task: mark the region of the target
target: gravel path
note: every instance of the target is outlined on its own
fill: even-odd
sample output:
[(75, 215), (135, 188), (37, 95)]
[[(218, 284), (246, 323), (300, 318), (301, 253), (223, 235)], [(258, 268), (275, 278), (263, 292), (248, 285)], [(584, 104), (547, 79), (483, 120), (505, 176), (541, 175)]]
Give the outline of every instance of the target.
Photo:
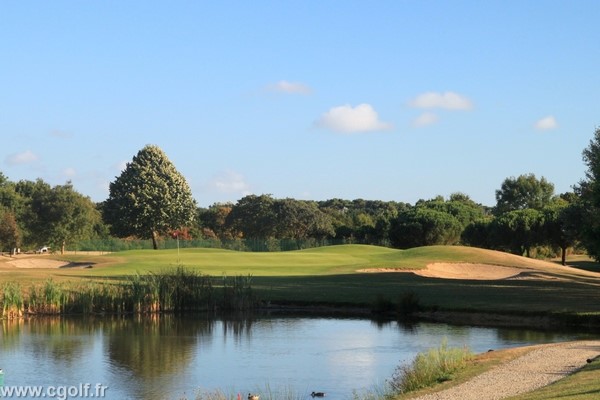
[(535, 390), (556, 381), (586, 365), (586, 360), (600, 355), (600, 341), (579, 341), (537, 346), (531, 351), (513, 360), (475, 377), (469, 381), (449, 389), (440, 392), (418, 397), (419, 400), (453, 400), (457, 399), (466, 400), (485, 400), (502, 399)]

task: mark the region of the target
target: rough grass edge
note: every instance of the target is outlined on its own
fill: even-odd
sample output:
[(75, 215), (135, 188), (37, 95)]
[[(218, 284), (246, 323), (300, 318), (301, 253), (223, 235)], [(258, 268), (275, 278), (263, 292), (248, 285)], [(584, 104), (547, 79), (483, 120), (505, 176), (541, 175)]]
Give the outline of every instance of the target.
[(410, 364), (397, 367), (389, 383), (393, 391), (399, 394), (403, 394), (435, 385), (452, 379), (454, 373), (466, 367), (469, 361), (473, 359), (473, 354), (467, 347), (457, 348), (449, 348), (445, 338), (439, 347), (431, 349), (425, 352), (418, 353), (414, 360)]

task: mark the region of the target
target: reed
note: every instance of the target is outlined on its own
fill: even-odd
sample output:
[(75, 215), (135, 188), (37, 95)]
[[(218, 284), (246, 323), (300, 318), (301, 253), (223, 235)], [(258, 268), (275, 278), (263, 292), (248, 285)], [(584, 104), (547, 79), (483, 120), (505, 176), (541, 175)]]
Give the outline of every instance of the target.
[(144, 275), (137, 274), (129, 278), (124, 287), (127, 293), (125, 297), (129, 299), (134, 312), (173, 312), (196, 311), (200, 309), (210, 309), (213, 305), (213, 285), (210, 277), (201, 274), (194, 270), (189, 270), (180, 266), (172, 270), (165, 270), (155, 273)]
[(3, 285), (2, 306), (2, 317), (10, 319), (21, 317), (23, 313), (23, 295), (22, 290), (20, 285), (15, 283), (7, 283)]
[(131, 308), (132, 312), (137, 313), (142, 313), (150, 311), (146, 309), (147, 305), (147, 301), (149, 294), (148, 286), (145, 281), (143, 277), (139, 273), (130, 277), (126, 285), (128, 286), (125, 290), (129, 291), (129, 298), (127, 304), (127, 308)]
[(61, 313), (64, 302), (65, 293), (55, 282), (50, 279), (44, 283), (43, 292), (43, 300), (46, 305), (48, 309), (46, 313), (55, 314)]
[(22, 293), (24, 299), (23, 304), (23, 312), (30, 314), (38, 314), (55, 315), (60, 314), (64, 311), (63, 308), (65, 304), (65, 293), (61, 286), (56, 283), (51, 279), (49, 279), (41, 286), (32, 286), (26, 296)]
[(97, 299), (96, 293), (98, 284), (94, 283), (87, 283), (68, 290), (67, 299), (69, 313), (82, 314), (88, 315), (94, 313), (94, 306)]
[(215, 294), (215, 278), (201, 274), (196, 271), (179, 266), (154, 273), (132, 275), (121, 281), (91, 282), (76, 285), (69, 283), (58, 284), (50, 279), (41, 285), (35, 285), (25, 292), (18, 284), (8, 283), (2, 287), (2, 318), (13, 318), (28, 314), (52, 315), (65, 314), (122, 314), (126, 313), (141, 314), (163, 312), (175, 312), (175, 313), (221, 309), (228, 310), (246, 310), (257, 304), (251, 288), (251, 277), (237, 276), (229, 278), (224, 277), (219, 281), (223, 288), (223, 296), (218, 298)]
[(252, 282), (252, 275), (228, 277), (223, 275), (222, 280), (223, 296), (221, 304), (221, 308), (228, 310), (245, 310), (254, 307), (257, 303), (256, 297), (254, 295), (251, 284)]

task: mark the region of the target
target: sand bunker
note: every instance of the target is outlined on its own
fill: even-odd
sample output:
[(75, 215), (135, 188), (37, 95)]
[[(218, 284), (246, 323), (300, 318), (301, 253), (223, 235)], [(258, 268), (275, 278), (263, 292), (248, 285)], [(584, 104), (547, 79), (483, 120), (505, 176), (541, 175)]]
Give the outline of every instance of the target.
[(442, 278), (447, 279), (495, 280), (511, 278), (521, 274), (525, 270), (517, 268), (485, 264), (461, 263), (434, 263), (428, 265), (425, 269), (413, 271), (415, 274), (426, 277)]
[(422, 269), (414, 270), (387, 268), (381, 268), (361, 270), (357, 272), (409, 272), (421, 276), (426, 277), (448, 279), (477, 280), (496, 280), (512, 278), (528, 270), (517, 268), (500, 266), (487, 264), (465, 263), (433, 263)]
[(43, 268), (47, 269), (52, 268), (62, 268), (70, 265), (70, 263), (68, 262), (44, 258), (40, 257), (41, 258), (26, 258), (17, 260), (9, 261), (6, 263), (18, 268)]

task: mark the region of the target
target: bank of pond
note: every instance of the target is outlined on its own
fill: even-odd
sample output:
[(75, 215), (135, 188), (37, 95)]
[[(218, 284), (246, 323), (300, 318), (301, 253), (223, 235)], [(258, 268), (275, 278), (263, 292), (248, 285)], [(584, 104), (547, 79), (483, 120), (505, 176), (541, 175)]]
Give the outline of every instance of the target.
[(472, 325), (568, 327), (590, 330), (600, 326), (600, 316), (596, 313), (585, 313), (517, 310), (503, 310), (455, 309), (423, 304), (418, 294), (409, 289), (393, 299), (381, 294), (374, 297), (371, 303), (320, 303), (313, 301), (303, 302), (298, 300), (286, 301), (285, 297), (275, 302), (259, 297), (252, 288), (252, 275), (220, 276), (203, 275), (196, 270), (179, 266), (156, 272), (81, 280), (57, 282), (50, 278), (42, 283), (33, 283), (28, 286), (15, 282), (6, 282), (0, 285), (0, 319), (15, 319), (30, 316), (75, 315), (89, 316), (96, 315), (142, 315), (162, 313), (210, 312), (214, 315), (230, 311), (267, 310), (280, 309), (287, 313), (304, 311), (313, 315), (328, 314), (334, 310), (339, 314), (357, 316), (375, 316), (404, 320), (415, 319)]

